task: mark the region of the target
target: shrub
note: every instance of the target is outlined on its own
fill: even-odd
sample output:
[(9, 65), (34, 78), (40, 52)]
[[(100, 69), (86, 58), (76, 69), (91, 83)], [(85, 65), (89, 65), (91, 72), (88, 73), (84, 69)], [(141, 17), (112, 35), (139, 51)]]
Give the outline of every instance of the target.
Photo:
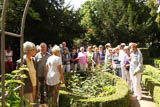
[(159, 107), (160, 107), (160, 82), (150, 76), (146, 75), (142, 75), (142, 83), (148, 90), (150, 94), (153, 98), (153, 99), (156, 103), (158, 106)]
[[(62, 107), (128, 107), (129, 103), (129, 91), (128, 86), (126, 82), (120, 78), (112, 75), (106, 72), (103, 72), (100, 74), (107, 78), (111, 78), (110, 79), (114, 84), (115, 82), (115, 87), (117, 91), (113, 94), (108, 96), (98, 97), (89, 97), (79, 96), (75, 94), (68, 90), (65, 86), (61, 86), (60, 94), (59, 99), (59, 106)], [(69, 79), (71, 75), (70, 73), (66, 73), (65, 75), (64, 73), (65, 79), (66, 82), (68, 77)], [(66, 86), (68, 85), (67, 83)], [(97, 77), (98, 79), (98, 76)]]
[(105, 76), (100, 74), (103, 72), (75, 72), (77, 73), (72, 73), (72, 76), (69, 78), (67, 78), (67, 84), (66, 88), (73, 93), (77, 95), (87, 97), (91, 97), (108, 96), (113, 94), (117, 91), (116, 90), (114, 86), (114, 84), (113, 80), (112, 83), (108, 77), (103, 77)]
[[(20, 70), (15, 70), (10, 73), (12, 74), (5, 74), (5, 92), (7, 95), (5, 98), (5, 107), (20, 107), (21, 101), (21, 97), (19, 91), (20, 85), (25, 85), (21, 80), (21, 79), (26, 78), (28, 77), (24, 74), (22, 74), (23, 69), (24, 70), (28, 70), (29, 69), (25, 67), (27, 66), (22, 66), (18, 69)], [(1, 82), (0, 85), (0, 96), (2, 96)], [(0, 102), (0, 107), (3, 105), (1, 103), (3, 102)], [(1, 78), (1, 74), (0, 76)], [(25, 98), (24, 100), (26, 100)], [(28, 106), (27, 104), (26, 106)]]
[(153, 65), (158, 68), (160, 68), (160, 59), (154, 58), (153, 61)]
[(150, 65), (145, 65), (145, 69), (142, 76), (142, 83), (148, 90), (150, 94), (153, 98), (153, 99), (159, 106), (157, 107), (160, 107), (160, 70), (159, 70), (156, 68)]
[(145, 69), (143, 73), (143, 75), (148, 75), (154, 78), (158, 81), (160, 81), (160, 70), (159, 70), (156, 68), (150, 65), (145, 65), (144, 68)]

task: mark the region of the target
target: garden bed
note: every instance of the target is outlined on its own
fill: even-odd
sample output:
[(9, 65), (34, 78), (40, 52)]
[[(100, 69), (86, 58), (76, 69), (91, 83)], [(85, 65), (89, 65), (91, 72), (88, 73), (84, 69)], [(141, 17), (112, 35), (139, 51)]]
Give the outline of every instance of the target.
[[(91, 96), (86, 95), (82, 95), (74, 93), (73, 92), (72, 90), (68, 89), (68, 84), (67, 82), (66, 87), (65, 86), (61, 86), (60, 94), (59, 99), (59, 106), (62, 107), (128, 107), (129, 103), (129, 91), (127, 83), (120, 78), (116, 76), (113, 76), (113, 75), (106, 72), (102, 72), (95, 78), (98, 78), (102, 76), (107, 78), (109, 79), (102, 79), (102, 81), (105, 80), (107, 84), (106, 85), (108, 85), (108, 81), (110, 85), (112, 85), (114, 86), (110, 89), (114, 89), (114, 91), (112, 90), (110, 94), (102, 96), (97, 96), (95, 97), (91, 95)], [(69, 78), (75, 73), (66, 73), (68, 74), (64, 74), (65, 78), (66, 79), (68, 83), (68, 79)], [(95, 88), (96, 90), (94, 91), (99, 91)], [(89, 71), (88, 73), (90, 73)], [(102, 84), (104, 85), (106, 84)]]

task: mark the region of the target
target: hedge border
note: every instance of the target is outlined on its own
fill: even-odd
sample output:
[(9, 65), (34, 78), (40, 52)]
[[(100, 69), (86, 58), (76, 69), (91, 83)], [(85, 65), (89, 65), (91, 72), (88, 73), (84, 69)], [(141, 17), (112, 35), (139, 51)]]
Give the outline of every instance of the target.
[[(59, 106), (61, 107), (128, 107), (130, 103), (129, 93), (129, 89), (127, 83), (123, 80), (120, 78), (116, 76), (113, 76), (113, 75), (106, 72), (105, 71), (104, 75), (109, 76), (109, 77), (114, 79), (116, 82), (116, 89), (117, 89), (116, 93), (110, 96), (106, 97), (90, 98), (85, 98), (78, 96), (71, 94), (73, 93), (68, 92), (66, 88), (63, 86), (61, 86), (61, 88), (59, 98)], [(83, 106), (82, 105), (83, 103)]]
[(157, 80), (150, 76), (146, 75), (142, 75), (142, 82), (143, 86), (144, 86), (148, 89), (149, 93), (152, 97), (155, 102), (156, 102), (157, 106), (158, 107), (160, 107), (160, 82), (157, 81)]
[(160, 68), (160, 59), (156, 58), (151, 59), (153, 60), (153, 65), (158, 68)]

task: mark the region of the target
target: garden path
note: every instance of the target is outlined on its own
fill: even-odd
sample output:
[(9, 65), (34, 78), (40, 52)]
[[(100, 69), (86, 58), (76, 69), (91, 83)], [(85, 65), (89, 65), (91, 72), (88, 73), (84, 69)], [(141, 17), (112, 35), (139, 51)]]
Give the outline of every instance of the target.
[(137, 98), (132, 95), (130, 95), (130, 99), (131, 103), (129, 107), (156, 107), (156, 105), (153, 101), (152, 97), (148, 95), (148, 94), (147, 90), (143, 88), (142, 91), (143, 95), (142, 96), (142, 100), (139, 101), (136, 99)]

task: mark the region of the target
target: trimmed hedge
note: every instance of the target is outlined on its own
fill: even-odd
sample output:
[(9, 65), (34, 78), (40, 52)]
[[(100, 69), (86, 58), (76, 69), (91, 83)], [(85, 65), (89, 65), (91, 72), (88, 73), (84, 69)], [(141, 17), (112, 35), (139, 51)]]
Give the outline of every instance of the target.
[(153, 61), (153, 65), (158, 68), (160, 68), (160, 59), (156, 58), (152, 59)]
[(91, 98), (87, 97), (78, 96), (68, 91), (65, 86), (61, 86), (61, 88), (59, 98), (59, 106), (62, 107), (128, 107), (130, 102), (129, 101), (129, 91), (128, 86), (126, 82), (120, 78), (116, 76), (114, 76), (106, 72), (103, 72), (102, 75), (105, 75), (107, 78), (107, 76), (111, 78), (111, 80), (115, 81), (116, 85), (116, 87), (115, 85), (117, 91), (116, 92), (116, 93), (110, 96), (104, 97)]
[(142, 84), (146, 87), (153, 99), (156, 103), (158, 106), (159, 107), (160, 107), (160, 70), (158, 70), (158, 69), (154, 67), (149, 65), (145, 65), (145, 69), (142, 75)]
[(145, 69), (143, 73), (143, 74), (148, 75), (152, 77), (160, 82), (160, 70), (150, 65), (145, 65), (144, 67)]
[(142, 75), (142, 83), (148, 90), (153, 99), (156, 103), (158, 106), (159, 107), (160, 107), (160, 82), (159, 82), (155, 79), (150, 76), (146, 75)]

